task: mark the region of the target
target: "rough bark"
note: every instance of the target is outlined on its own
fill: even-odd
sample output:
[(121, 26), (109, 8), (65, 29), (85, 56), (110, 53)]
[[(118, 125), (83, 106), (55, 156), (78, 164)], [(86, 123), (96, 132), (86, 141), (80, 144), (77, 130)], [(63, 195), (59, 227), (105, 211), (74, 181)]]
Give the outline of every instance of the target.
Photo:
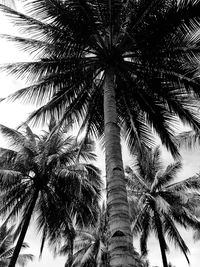
[(115, 79), (112, 69), (106, 71), (105, 75), (104, 90), (104, 122), (106, 162), (107, 195), (108, 226), (108, 232), (109, 236), (108, 245), (108, 251), (110, 259), (110, 267), (132, 267), (136, 265), (133, 255), (132, 234), (131, 236), (129, 211), (125, 183), (121, 149), (120, 138), (120, 129), (118, 125), (118, 121), (115, 94)]
[(12, 257), (8, 266), (9, 267), (14, 267), (18, 258), (22, 245), (23, 244), (26, 233), (29, 226), (30, 220), (36, 203), (38, 196), (39, 191), (36, 191), (33, 196), (33, 198), (28, 209), (28, 211), (25, 218), (24, 223), (21, 230), (20, 235), (19, 237), (13, 253)]

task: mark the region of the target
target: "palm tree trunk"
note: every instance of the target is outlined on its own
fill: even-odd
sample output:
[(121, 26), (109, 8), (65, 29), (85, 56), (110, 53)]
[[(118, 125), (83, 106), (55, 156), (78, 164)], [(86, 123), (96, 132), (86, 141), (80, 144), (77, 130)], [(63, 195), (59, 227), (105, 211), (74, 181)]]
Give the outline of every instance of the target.
[(161, 254), (163, 263), (163, 267), (168, 267), (167, 259), (164, 246), (162, 245), (162, 241), (158, 236), (160, 246)]
[(157, 213), (157, 212), (154, 211), (155, 219), (155, 224), (157, 229), (158, 237), (161, 253), (163, 263), (163, 267), (168, 267), (167, 259), (166, 255), (166, 251), (167, 247), (166, 242), (163, 235), (162, 224), (160, 219)]
[(132, 251), (133, 250), (131, 230), (130, 229), (130, 223), (129, 210), (127, 198), (127, 193), (125, 183), (121, 149), (120, 138), (120, 129), (118, 125), (118, 121), (115, 96), (115, 77), (113, 72), (111, 69), (106, 71), (105, 75), (104, 90), (104, 121), (106, 164), (107, 190), (107, 200), (108, 222), (108, 233), (109, 237), (108, 244), (108, 251), (110, 259), (110, 267), (117, 267), (121, 266), (126, 267), (131, 267), (136, 266)]
[(11, 259), (9, 264), (8, 267), (14, 267), (18, 258), (21, 248), (23, 244), (26, 233), (28, 228), (33, 211), (37, 200), (39, 191), (35, 191), (31, 202), (27, 212), (26, 217), (23, 224), (20, 234)]

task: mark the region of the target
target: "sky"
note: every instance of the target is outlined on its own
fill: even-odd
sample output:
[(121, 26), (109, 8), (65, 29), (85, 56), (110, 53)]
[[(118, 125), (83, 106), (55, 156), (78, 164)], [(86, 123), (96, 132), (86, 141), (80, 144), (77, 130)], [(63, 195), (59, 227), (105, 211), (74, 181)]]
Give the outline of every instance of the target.
[[(30, 244), (30, 249), (25, 252), (34, 254), (35, 258), (34, 262), (28, 264), (27, 267), (42, 267), (46, 266), (51, 267), (60, 266), (64, 266), (65, 259), (62, 257), (58, 257), (54, 258), (46, 245), (42, 259), (38, 260), (40, 245), (40, 236), (37, 232), (36, 226), (33, 221), (28, 232), (25, 240)], [(17, 127), (22, 122), (23, 122), (28, 115), (34, 108), (33, 106), (21, 104), (22, 103), (10, 103), (0, 102), (0, 124), (3, 124), (9, 127)], [(184, 167), (179, 175), (178, 179), (182, 179), (187, 178), (199, 172), (200, 168), (200, 148), (192, 151), (182, 150), (183, 163)], [(29, 60), (28, 55), (20, 51), (13, 45), (0, 38), (0, 64), (21, 61), (25, 61)], [(0, 98), (5, 97), (12, 93), (16, 90), (24, 86), (24, 81), (19, 80), (0, 72)], [(191, 232), (181, 230), (181, 233), (190, 250), (189, 258), (191, 263), (190, 267), (199, 267), (200, 242), (194, 243)], [(162, 264), (158, 242), (155, 238), (151, 237), (148, 243), (149, 254), (148, 258), (150, 259), (151, 266), (162, 266)], [(188, 267), (186, 260), (181, 252), (174, 248), (173, 244), (169, 244), (170, 252), (168, 256), (169, 261), (177, 267)], [(17, 35), (16, 29), (6, 20), (4, 16), (0, 13), (0, 33)], [(99, 157), (97, 164), (102, 169), (104, 169), (104, 160), (101, 150), (97, 149)], [(130, 164), (130, 159), (127, 151), (123, 144), (123, 157), (125, 164)], [(165, 149), (163, 149), (163, 160), (166, 164), (170, 163), (172, 159)], [(5, 146), (5, 141), (0, 135), (0, 146)], [(138, 251), (138, 242), (134, 240), (134, 246)]]

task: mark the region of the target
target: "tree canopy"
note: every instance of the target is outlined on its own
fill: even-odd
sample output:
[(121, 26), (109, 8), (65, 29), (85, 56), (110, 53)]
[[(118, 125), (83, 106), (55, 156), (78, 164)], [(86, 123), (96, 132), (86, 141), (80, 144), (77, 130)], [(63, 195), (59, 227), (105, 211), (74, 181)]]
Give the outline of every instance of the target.
[(76, 214), (78, 222), (82, 224), (95, 221), (96, 215), (96, 208), (100, 194), (101, 181), (99, 169), (92, 164), (84, 162), (87, 159), (94, 160), (95, 156), (92, 150), (93, 146), (91, 142), (83, 143), (79, 143), (71, 136), (67, 132), (68, 126), (58, 128), (55, 120), (51, 118), (48, 131), (44, 131), (40, 136), (33, 133), (31, 129), (26, 125), (24, 131), (18, 131), (2, 125), (0, 127), (1, 132), (10, 140), (11, 145), (10, 149), (0, 148), (0, 182), (1, 186), (0, 195), (2, 205), (0, 209), (0, 215), (6, 215), (6, 222), (13, 218), (17, 217), (20, 212), (21, 216), (20, 222), (17, 230), (20, 234), (16, 248), (19, 252), (31, 219), (33, 214), (36, 214), (37, 222), (39, 228), (43, 233), (42, 248), (48, 232), (52, 235), (59, 231), (60, 227), (60, 223), (65, 225), (65, 230), (70, 230), (70, 217), (68, 218), (68, 214)]
[(51, 113), (63, 120), (71, 118), (82, 123), (81, 130), (86, 128), (86, 134), (102, 135), (103, 131), (103, 85), (105, 81), (105, 72), (109, 67), (113, 68), (115, 79), (115, 89), (117, 104), (118, 121), (125, 131), (124, 133), (132, 148), (139, 139), (151, 145), (152, 141), (149, 126), (153, 128), (159, 135), (162, 141), (171, 151), (175, 155), (177, 150), (172, 139), (177, 116), (185, 123), (187, 123), (195, 129), (199, 129), (199, 121), (196, 111), (197, 104), (195, 96), (199, 96), (198, 58), (199, 48), (199, 39), (198, 35), (200, 2), (183, 0), (151, 1), (144, 0), (136, 1), (93, 1), (29, 0), (26, 5), (27, 15), (2, 5), (1, 8), (25, 36), (21, 37), (5, 35), (1, 36), (8, 40), (13, 41), (23, 50), (33, 54), (36, 58), (31, 62), (21, 62), (5, 66), (7, 71), (19, 77), (25, 77), (31, 84), (15, 93), (9, 98), (13, 100), (20, 98), (29, 103), (35, 103), (41, 107), (30, 116), (29, 120), (33, 120), (37, 123), (46, 122)]
[(132, 214), (132, 229), (133, 233), (140, 233), (140, 244), (142, 256), (147, 254), (147, 241), (152, 231), (158, 239), (160, 244), (164, 267), (168, 267), (166, 259), (165, 252), (168, 251), (168, 246), (165, 237), (183, 252), (189, 264), (189, 259), (187, 255), (190, 251), (180, 234), (177, 225), (186, 228), (186, 229), (191, 228), (194, 230), (200, 229), (200, 223), (194, 211), (194, 198), (200, 188), (200, 183), (199, 174), (181, 181), (175, 182), (174, 181), (183, 165), (179, 162), (173, 163), (164, 168), (161, 157), (161, 152), (159, 147), (152, 149), (144, 148), (143, 152), (137, 155), (133, 169), (127, 168), (127, 180), (128, 192), (130, 199), (130, 210)]

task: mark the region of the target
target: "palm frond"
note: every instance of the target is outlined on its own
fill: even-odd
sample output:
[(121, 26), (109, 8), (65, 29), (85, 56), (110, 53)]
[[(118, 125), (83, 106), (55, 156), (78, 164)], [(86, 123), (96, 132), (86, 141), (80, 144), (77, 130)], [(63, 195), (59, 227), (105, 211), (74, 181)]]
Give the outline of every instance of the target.
[(15, 0), (1, 0), (0, 3), (14, 9), (16, 9), (16, 7)]
[[(4, 223), (0, 228), (0, 242), (0, 261), (2, 265), (3, 266), (4, 266), (3, 263), (8, 264), (13, 254), (15, 247), (13, 247), (14, 242), (14, 238), (13, 231), (15, 226), (14, 225), (8, 228), (6, 224)], [(20, 254), (18, 258), (17, 264), (21, 265), (19, 266), (24, 266), (28, 261), (32, 261), (34, 257), (33, 256), (32, 254)], [(27, 249), (28, 245), (29, 244), (23, 243), (22, 247)], [(4, 236), (3, 238), (2, 240), (2, 236)], [(6, 264), (5, 266), (7, 266)]]
[(199, 132), (189, 131), (187, 132), (183, 132), (176, 137), (177, 139), (177, 141), (180, 147), (184, 146), (185, 147), (191, 149), (189, 148), (194, 148), (200, 144), (200, 136)]
[(17, 146), (21, 146), (23, 145), (25, 141), (25, 136), (24, 138), (23, 134), (16, 130), (10, 128), (3, 125), (0, 125), (0, 130), (5, 137), (11, 142), (11, 145)]
[(31, 254), (21, 254), (18, 256), (17, 263), (18, 265), (23, 267), (24, 266), (30, 261), (33, 261), (34, 260), (34, 256)]
[(177, 162), (169, 165), (168, 165), (163, 174), (159, 177), (158, 182), (156, 186), (158, 188), (162, 188), (162, 187), (167, 185), (168, 184), (173, 181), (173, 178), (174, 180), (177, 174), (177, 172), (179, 172), (180, 171), (182, 167), (182, 163), (181, 162)]
[(199, 176), (199, 174), (196, 175), (179, 182), (175, 183), (171, 185), (168, 185), (166, 188), (170, 190), (173, 189), (171, 190), (176, 190), (177, 192), (181, 190), (184, 191), (191, 189), (195, 190), (196, 189), (198, 190), (200, 185)]
[(187, 246), (181, 236), (179, 232), (174, 224), (173, 220), (170, 217), (170, 216), (165, 215), (165, 218), (164, 225), (166, 229), (167, 230), (165, 230), (168, 236), (169, 240), (175, 244), (176, 246), (177, 247), (181, 249), (181, 250), (185, 256), (188, 263), (189, 264), (190, 264), (189, 259), (187, 255), (189, 252), (189, 250)]
[(96, 156), (93, 151), (94, 151), (94, 147), (95, 145), (94, 141), (90, 140), (92, 139), (87, 138), (86, 139), (80, 140), (78, 144), (79, 150), (77, 154), (77, 159), (81, 158), (85, 161), (89, 160), (92, 161), (96, 159)]

